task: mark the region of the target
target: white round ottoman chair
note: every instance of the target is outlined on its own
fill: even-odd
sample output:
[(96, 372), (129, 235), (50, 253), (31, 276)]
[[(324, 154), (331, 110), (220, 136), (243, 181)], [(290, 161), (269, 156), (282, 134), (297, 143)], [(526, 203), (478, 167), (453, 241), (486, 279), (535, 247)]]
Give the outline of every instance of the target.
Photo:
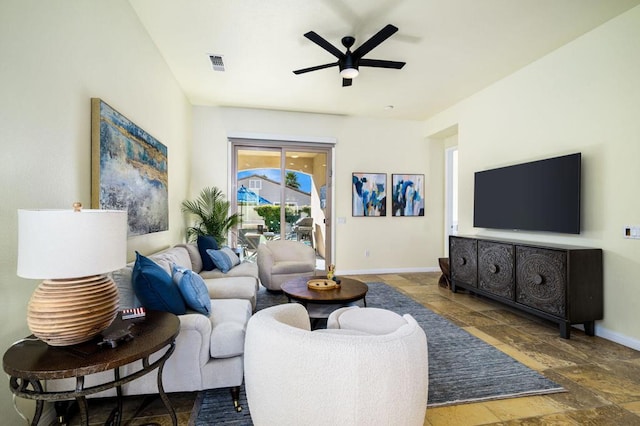
[(382, 335), (392, 333), (407, 323), (406, 319), (398, 314), (388, 310), (376, 308), (362, 308), (355, 306), (336, 309), (331, 313), (327, 320), (327, 329), (340, 329), (353, 330), (375, 335)]
[[(406, 322), (392, 333), (378, 335), (344, 329), (336, 329), (311, 331), (309, 315), (305, 308), (297, 303), (287, 303), (260, 310), (251, 317), (247, 326), (244, 352), (246, 397), (253, 422), (256, 426), (334, 426), (386, 426), (391, 425), (420, 426), (424, 424), (428, 395), (428, 350), (425, 332), (410, 315), (406, 315)], [(368, 315), (369, 309), (354, 309)]]

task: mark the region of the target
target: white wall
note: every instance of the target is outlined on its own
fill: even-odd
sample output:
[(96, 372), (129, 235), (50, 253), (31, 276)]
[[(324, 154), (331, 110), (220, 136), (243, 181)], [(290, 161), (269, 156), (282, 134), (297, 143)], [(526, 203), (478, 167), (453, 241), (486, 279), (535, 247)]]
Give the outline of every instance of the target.
[[(197, 193), (202, 187), (214, 185), (227, 190), (229, 147), (227, 134), (252, 133), (310, 138), (333, 138), (337, 140), (335, 155), (335, 207), (336, 217), (346, 218), (346, 224), (335, 224), (335, 261), (338, 273), (423, 270), (437, 267), (437, 258), (442, 256), (442, 232), (443, 142), (429, 142), (424, 137), (424, 123), (412, 121), (371, 119), (326, 115), (229, 108), (196, 107), (194, 111), (194, 136), (192, 193)], [(392, 173), (425, 174), (426, 188), (425, 217), (391, 217), (389, 212), (387, 217), (351, 217), (351, 172), (387, 173), (387, 181), (389, 186)], [(370, 257), (364, 257), (365, 250), (370, 250)]]
[[(129, 259), (135, 250), (147, 253), (183, 239), (184, 229), (179, 203), (188, 196), (191, 128), (191, 108), (162, 58), (145, 32), (127, 1), (109, 0), (50, 2), (27, 0), (3, 0), (0, 4), (0, 141), (2, 148), (0, 159), (0, 265), (0, 352), (4, 353), (11, 343), (27, 335), (26, 306), (37, 282), (16, 277), (17, 213), (18, 208), (70, 208), (74, 200), (90, 207), (90, 97), (99, 97), (151, 134), (168, 147), (169, 177), (170, 231), (131, 238), (128, 245)], [(3, 425), (22, 424), (12, 405), (6, 374), (0, 381), (0, 411)], [(19, 402), (31, 416), (30, 405)]]
[[(604, 273), (605, 301), (604, 320), (597, 324), (597, 334), (640, 349), (640, 327), (637, 317), (637, 302), (640, 298), (640, 240), (627, 240), (622, 237), (623, 225), (640, 224), (640, 199), (637, 195), (640, 177), (640, 50), (637, 46), (640, 35), (640, 7), (636, 7), (576, 40), (442, 113), (427, 122), (429, 135), (457, 123), (459, 131), (460, 197), (460, 233), (475, 233), (538, 241), (561, 242), (604, 249)], [(473, 197), (473, 172), (484, 169), (582, 151), (583, 164), (582, 199), (582, 232), (577, 237), (559, 234), (494, 232), (472, 228)]]

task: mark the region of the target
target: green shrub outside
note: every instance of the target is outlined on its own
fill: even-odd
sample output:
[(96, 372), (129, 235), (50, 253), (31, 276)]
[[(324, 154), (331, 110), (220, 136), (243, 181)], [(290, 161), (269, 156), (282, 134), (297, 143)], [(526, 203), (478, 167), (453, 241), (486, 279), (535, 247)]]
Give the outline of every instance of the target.
[[(268, 230), (268, 231), (278, 233), (281, 231), (280, 220), (280, 206), (268, 205), (256, 207), (254, 209), (258, 215), (262, 217)], [(299, 219), (303, 212), (310, 216), (311, 210), (311, 206), (305, 206), (298, 209), (297, 210), (291, 207), (285, 207), (285, 219), (286, 223), (292, 224)]]

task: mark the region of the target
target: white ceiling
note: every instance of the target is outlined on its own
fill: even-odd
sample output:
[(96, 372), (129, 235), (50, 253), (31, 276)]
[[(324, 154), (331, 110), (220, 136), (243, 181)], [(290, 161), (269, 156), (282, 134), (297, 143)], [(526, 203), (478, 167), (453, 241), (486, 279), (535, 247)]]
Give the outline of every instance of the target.
[[(192, 104), (241, 107), (408, 119), (426, 119), (565, 44), (623, 12), (639, 4), (638, 0), (339, 0), (129, 0), (132, 6)], [(362, 67), (352, 86), (343, 88), (337, 67), (294, 76), (293, 70), (336, 61), (334, 57), (304, 37), (304, 33), (313, 30), (344, 52), (340, 39), (350, 34), (357, 39), (352, 50), (389, 23), (399, 27), (398, 32), (368, 54), (366, 58), (405, 61), (407, 66), (400, 70)], [(213, 71), (208, 54), (222, 54), (226, 72)]]

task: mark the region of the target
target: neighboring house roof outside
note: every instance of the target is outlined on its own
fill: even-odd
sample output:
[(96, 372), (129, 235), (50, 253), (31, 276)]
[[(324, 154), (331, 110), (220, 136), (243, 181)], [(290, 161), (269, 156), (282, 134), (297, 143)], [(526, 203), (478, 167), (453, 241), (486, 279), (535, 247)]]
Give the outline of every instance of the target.
[[(281, 204), (280, 195), (280, 183), (257, 174), (238, 179), (238, 185), (244, 186), (251, 191), (275, 204)], [(299, 206), (307, 206), (311, 204), (311, 194), (287, 186), (285, 189), (285, 193), (286, 203), (289, 204), (293, 203)], [(261, 183), (261, 189), (252, 188), (249, 184), (249, 180), (259, 180)]]
[[(238, 180), (238, 182), (240, 182), (253, 179), (260, 179), (278, 186), (280, 185), (280, 183), (266, 177), (262, 175), (256, 174), (254, 174)], [(305, 192), (293, 187), (287, 186), (287, 189), (298, 192), (301, 194), (309, 196), (312, 194), (309, 192)]]

